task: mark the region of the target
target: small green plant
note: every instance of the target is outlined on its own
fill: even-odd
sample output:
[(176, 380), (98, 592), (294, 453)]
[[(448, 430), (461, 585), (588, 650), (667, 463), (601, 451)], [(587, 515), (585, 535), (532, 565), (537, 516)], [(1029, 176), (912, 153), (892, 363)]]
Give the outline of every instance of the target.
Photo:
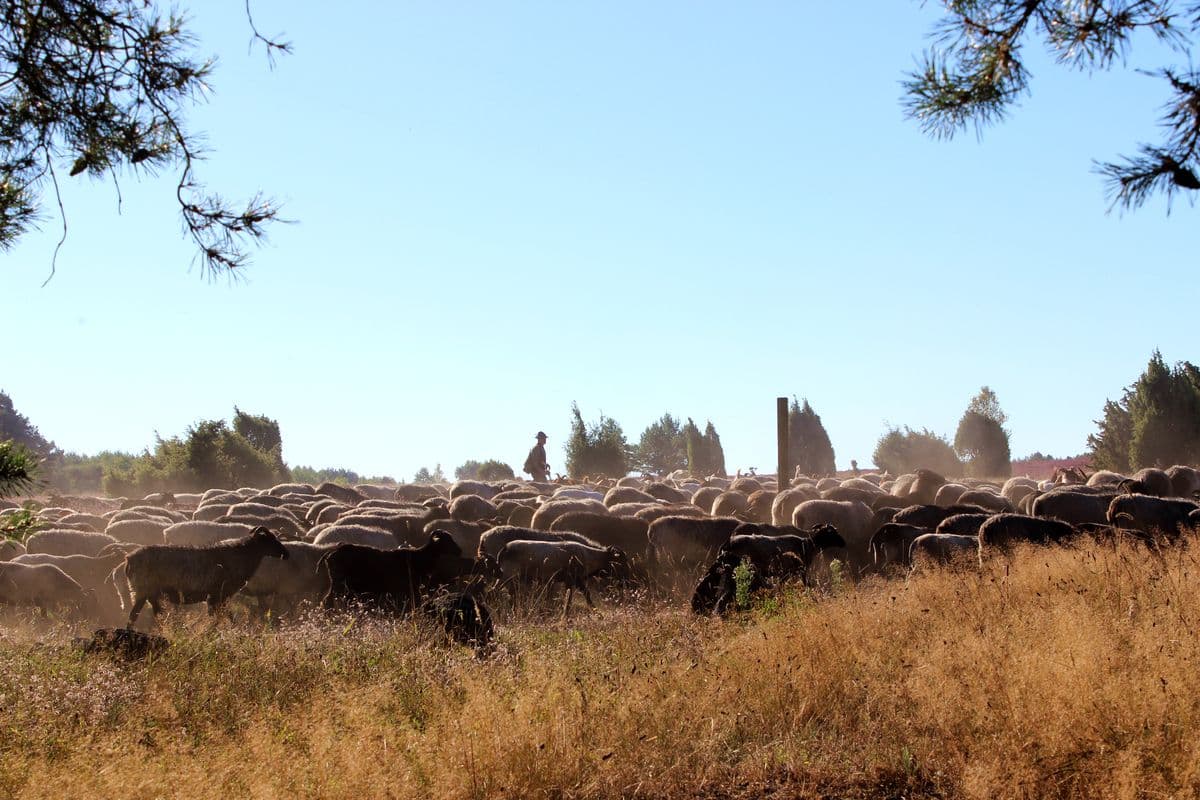
[(843, 562), (838, 559), (832, 559), (829, 565), (831, 589), (836, 592), (840, 592), (845, 586), (845, 568)]
[(741, 610), (747, 609), (750, 604), (750, 597), (754, 570), (748, 558), (744, 558), (733, 571), (735, 586), (735, 600), (737, 607)]
[(901, 751), (901, 764), (906, 774), (910, 777), (915, 776), (917, 769), (917, 765), (915, 757), (910, 749), (905, 745)]
[(46, 524), (37, 517), (34, 510), (27, 507), (16, 511), (4, 518), (3, 524), (0, 528), (0, 537), (23, 541)]

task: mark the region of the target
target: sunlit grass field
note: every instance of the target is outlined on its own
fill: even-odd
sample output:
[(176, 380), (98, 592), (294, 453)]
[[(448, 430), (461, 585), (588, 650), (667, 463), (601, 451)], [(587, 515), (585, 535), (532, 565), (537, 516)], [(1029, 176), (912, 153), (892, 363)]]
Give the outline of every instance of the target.
[(500, 608), (499, 645), (487, 658), (449, 642), (421, 622), (313, 618), (281, 627), (179, 612), (161, 630), (174, 642), (164, 654), (132, 663), (72, 648), (70, 627), (35, 628), (30, 618), (5, 617), (0, 650), (0, 797), (404, 797), (840, 797), (1089, 798), (1194, 797), (1200, 790), (1200, 599), (1195, 545), (1156, 554), (1123, 545), (1031, 550), (987, 567), (759, 597), (751, 609), (726, 620), (693, 617), (677, 603), (577, 609), (566, 622), (554, 614), (513, 619)]

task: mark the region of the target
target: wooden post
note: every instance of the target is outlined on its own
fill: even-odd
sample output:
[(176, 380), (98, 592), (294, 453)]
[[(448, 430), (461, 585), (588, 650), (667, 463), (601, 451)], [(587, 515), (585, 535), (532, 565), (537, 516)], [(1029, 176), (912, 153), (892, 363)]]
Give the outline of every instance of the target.
[(778, 456), (778, 469), (777, 476), (778, 492), (790, 488), (790, 466), (788, 462), (789, 422), (788, 415), (788, 399), (784, 397), (777, 397), (777, 434)]

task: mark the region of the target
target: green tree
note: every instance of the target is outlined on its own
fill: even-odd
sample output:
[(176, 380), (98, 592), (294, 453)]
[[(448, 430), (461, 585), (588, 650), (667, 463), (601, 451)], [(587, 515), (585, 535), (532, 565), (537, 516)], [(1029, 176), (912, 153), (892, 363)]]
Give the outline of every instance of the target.
[(722, 476), (727, 475), (723, 450), (719, 435), (710, 419), (705, 426), (704, 441), (707, 458), (707, 474)]
[(587, 475), (601, 475), (611, 477), (624, 477), (629, 471), (631, 449), (619, 424), (613, 419), (602, 414), (597, 422), (586, 425), (577, 404), (573, 402), (571, 429), (565, 448), (567, 470), (570, 477), (577, 478)]
[(447, 482), (440, 463), (435, 466), (435, 470), (431, 472), (425, 467), (420, 468), (414, 476), (413, 483), (418, 484), (423, 484), (442, 483)]
[(515, 474), (511, 466), (496, 459), (489, 459), (483, 462), (475, 460), (469, 460), (455, 470), (455, 477), (459, 480), (472, 480), (495, 481), (515, 478)]
[(820, 419), (805, 398), (802, 405), (793, 397), (789, 410), (789, 459), (794, 467), (799, 467), (802, 473), (815, 476), (832, 475), (836, 473), (835, 454), (828, 435)]
[[(78, 176), (117, 181), (121, 174), (154, 174), (166, 169), (179, 170), (175, 194), (186, 234), (194, 241), (202, 268), (209, 274), (235, 274), (247, 261), (246, 244), (259, 240), (278, 213), (274, 204), (257, 195), (240, 209), (202, 186), (195, 170), (202, 157), (198, 136), (186, 129), (186, 109), (208, 95), (214, 60), (198, 54), (183, 17), (173, 13), (164, 18), (157, 4), (134, 0), (57, 0), (53, 2), (14, 1), (5, 4), (0, 15), (0, 219), (0, 247), (11, 247), (38, 219), (43, 190), (49, 187), (61, 214), (64, 239), (67, 228), (60, 187), (63, 181)], [(265, 45), (269, 58), (291, 46), (262, 36), (256, 29), (246, 9), (253, 40)]]
[(1106, 401), (1101, 420), (1097, 420), (1098, 431), (1088, 437), (1092, 465), (1127, 473), (1143, 467), (1198, 463), (1200, 459), (1200, 369), (1188, 362), (1181, 362), (1172, 367), (1167, 365), (1159, 352), (1155, 350), (1143, 374), (1124, 393), (1120, 401)]
[[(932, 45), (919, 68), (905, 80), (905, 110), (928, 134), (947, 139), (973, 125), (977, 133), (986, 126), (1003, 120), (1014, 103), (1029, 93), (1030, 72), (1025, 65), (1024, 43), (1039, 38), (1054, 58), (1063, 65), (1088, 72), (1106, 70), (1117, 64), (1124, 66), (1134, 33), (1145, 31), (1167, 45), (1191, 65), (1191, 39), (1200, 29), (1200, 3), (1147, 0), (1143, 2), (1076, 2), (1072, 0), (972, 0), (968, 2), (946, 2), (947, 13), (935, 26)], [(1095, 168), (1104, 178), (1112, 206), (1127, 210), (1139, 207), (1152, 195), (1164, 193), (1169, 203), (1178, 190), (1200, 190), (1197, 174), (1200, 140), (1200, 73), (1191, 68), (1162, 67), (1153, 73), (1165, 80), (1173, 93), (1160, 121), (1165, 134), (1159, 145), (1141, 145), (1137, 155), (1122, 158), (1119, 163), (1099, 163)]]
[(646, 473), (662, 475), (684, 468), (687, 462), (687, 446), (683, 431), (678, 420), (666, 412), (661, 418), (650, 425), (644, 430), (634, 451), (633, 466), (637, 469)]
[(925, 429), (916, 432), (907, 426), (902, 429), (898, 427), (889, 428), (878, 441), (874, 453), (873, 460), (876, 466), (897, 475), (925, 468), (946, 476), (952, 476), (961, 473), (962, 465), (950, 444), (945, 438)]
[(315, 486), (325, 482), (331, 482), (346, 486), (352, 486), (356, 484), (365, 482), (357, 472), (344, 468), (331, 468), (315, 469), (310, 466), (296, 466), (290, 468), (291, 480), (310, 484)]
[(964, 464), (967, 474), (975, 477), (1004, 478), (1011, 476), (1011, 456), (1008, 431), (1002, 426), (1008, 418), (1000, 407), (995, 392), (984, 385), (978, 394), (971, 400), (958, 425), (954, 441), (954, 449)]

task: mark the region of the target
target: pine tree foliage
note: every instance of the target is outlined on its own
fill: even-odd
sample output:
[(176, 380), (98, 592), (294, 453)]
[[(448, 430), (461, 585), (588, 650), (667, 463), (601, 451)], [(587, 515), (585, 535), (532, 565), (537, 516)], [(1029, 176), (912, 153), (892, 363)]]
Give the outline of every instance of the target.
[(573, 478), (592, 476), (623, 477), (629, 473), (631, 449), (619, 424), (611, 418), (601, 414), (599, 420), (590, 424), (585, 423), (577, 403), (572, 403), (571, 432), (565, 445), (566, 463), (569, 476)]
[(1125, 391), (1120, 401), (1106, 401), (1102, 419), (1097, 421), (1098, 432), (1088, 437), (1093, 464), (1098, 467), (1126, 472), (1145, 466), (1195, 463), (1200, 455), (1200, 399), (1200, 380), (1195, 366), (1185, 362), (1170, 369), (1156, 350), (1140, 378)]
[(1169, 203), (1178, 192), (1200, 190), (1200, 74), (1191, 67), (1191, 39), (1200, 29), (1200, 3), (1145, 0), (1106, 2), (1067, 0), (944, 0), (946, 13), (933, 30), (931, 47), (905, 82), (904, 110), (930, 135), (947, 139), (971, 126), (979, 133), (983, 127), (1002, 121), (1014, 104), (1029, 93), (1031, 74), (1026, 65), (1025, 45), (1037, 39), (1062, 66), (1091, 73), (1125, 65), (1135, 35), (1146, 34), (1173, 50), (1188, 68), (1165, 66), (1151, 73), (1163, 79), (1172, 93), (1159, 120), (1164, 134), (1159, 144), (1141, 144), (1136, 155), (1096, 165), (1096, 171), (1103, 176), (1112, 206), (1126, 211), (1142, 206), (1152, 195), (1164, 195)]
[(1144, 467), (1200, 463), (1200, 369), (1187, 361), (1169, 367), (1159, 352), (1155, 350), (1143, 374), (1124, 393), (1120, 402), (1106, 401), (1102, 418), (1097, 421), (1098, 432), (1088, 437), (1093, 466), (1122, 472), (1131, 472)]
[(685, 467), (687, 462), (687, 443), (679, 420), (666, 412), (661, 418), (650, 425), (643, 431), (634, 452), (633, 465), (635, 469), (650, 474), (663, 475)]
[(412, 483), (416, 484), (422, 484), (445, 483), (446, 479), (441, 466), (439, 462), (432, 472), (426, 467), (420, 467), (414, 476)]
[[(49, 188), (61, 219), (63, 240), (68, 230), (60, 189), (62, 182), (80, 176), (118, 181), (121, 175), (142, 176), (170, 168), (179, 169), (175, 193), (186, 234), (196, 243), (198, 260), (207, 274), (236, 275), (248, 260), (246, 245), (262, 239), (266, 225), (278, 217), (275, 204), (257, 195), (240, 208), (200, 184), (196, 168), (203, 155), (198, 136), (186, 128), (186, 109), (207, 96), (214, 60), (198, 55), (184, 17), (173, 12), (164, 17), (157, 4), (136, 0), (11, 0), (0, 4), (0, 247), (9, 248), (37, 222), (44, 189)], [(289, 50), (291, 45), (260, 35), (246, 5), (252, 40), (265, 45), (269, 57)]]
[(721, 476), (727, 475), (723, 448), (718, 433), (710, 419), (706, 425), (704, 436), (708, 470), (706, 474)]
[(11, 398), (7, 393), (0, 391), (0, 441), (10, 441), (29, 450), (35, 457), (46, 458), (58, 452), (53, 442), (45, 438), (26, 416), (17, 411)]
[(1007, 417), (1000, 407), (995, 392), (984, 385), (978, 394), (971, 400), (958, 425), (954, 442), (954, 449), (963, 462), (968, 475), (983, 478), (1008, 478), (1012, 472), (1009, 433), (1003, 426)]
[(822, 476), (836, 474), (835, 455), (829, 436), (818, 416), (805, 397), (802, 404), (793, 397), (789, 410), (789, 460), (793, 467), (798, 468), (801, 473), (812, 476)]

